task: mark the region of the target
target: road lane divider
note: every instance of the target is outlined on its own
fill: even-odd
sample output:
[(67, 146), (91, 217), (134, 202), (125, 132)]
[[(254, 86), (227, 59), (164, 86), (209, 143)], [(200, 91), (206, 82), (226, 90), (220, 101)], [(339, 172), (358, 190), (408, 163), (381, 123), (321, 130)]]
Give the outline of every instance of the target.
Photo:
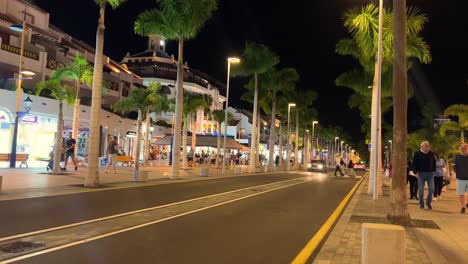
[(300, 252), (290, 264), (305, 264), (317, 248), (336, 222), (346, 206), (362, 182), (368, 175), (367, 171), (366, 173), (353, 187), (344, 199), (340, 203), (334, 211), (326, 221), (317, 232)]
[(43, 230), (28, 233), (9, 237), (1, 238), (0, 248), (4, 248), (11, 244), (24, 241), (33, 242), (38, 242), (42, 245), (19, 253), (4, 253), (0, 252), (0, 263), (10, 263), (35, 256), (81, 244), (125, 232), (151, 225), (226, 204), (231, 203), (266, 193), (308, 182), (314, 179), (311, 177), (302, 177), (293, 179), (249, 187), (227, 192), (201, 197), (179, 202), (125, 213), (111, 216)]

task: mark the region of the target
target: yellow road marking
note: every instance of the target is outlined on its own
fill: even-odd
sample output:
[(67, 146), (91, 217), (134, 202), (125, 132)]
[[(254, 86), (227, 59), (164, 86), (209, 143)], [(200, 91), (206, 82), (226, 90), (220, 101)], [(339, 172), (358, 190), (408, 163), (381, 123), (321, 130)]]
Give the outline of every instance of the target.
[(310, 257), (316, 249), (317, 247), (324, 238), (338, 218), (344, 209), (344, 208), (353, 195), (368, 173), (366, 173), (354, 186), (351, 190), (338, 206), (319, 230), (306, 245), (291, 263), (292, 264), (305, 264)]

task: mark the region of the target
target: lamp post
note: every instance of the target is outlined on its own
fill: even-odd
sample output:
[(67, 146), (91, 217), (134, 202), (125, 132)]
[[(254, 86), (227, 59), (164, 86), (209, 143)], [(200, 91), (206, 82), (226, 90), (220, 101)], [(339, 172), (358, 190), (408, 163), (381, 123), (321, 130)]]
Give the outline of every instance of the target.
[(227, 60), (228, 65), (227, 68), (227, 77), (226, 104), (225, 108), (224, 129), (223, 150), (224, 151), (222, 163), (222, 173), (224, 176), (225, 172), (226, 154), (227, 129), (228, 108), (229, 94), (229, 89), (230, 71), (231, 63), (235, 64), (240, 63), (240, 58), (230, 57)]
[[(23, 60), (24, 46), (26, 26), (26, 6), (25, 8), (24, 14), (23, 18), (22, 25), (14, 25), (10, 26), (10, 29), (17, 32), (21, 32), (21, 37), (20, 56), (18, 68), (17, 88), (16, 103), (16, 111), (12, 142), (10, 160), (10, 168), (16, 168), (16, 160), (17, 138), (19, 120), (22, 88), (21, 90), (23, 75), (34, 75), (34, 73), (30, 71), (24, 71), (22, 65), (23, 67)], [(31, 108), (32, 100), (28, 97), (25, 102), (27, 113)]]
[(290, 109), (291, 107), (295, 107), (297, 105), (294, 103), (289, 103), (288, 106), (288, 112), (287, 129), (288, 130), (287, 137), (287, 167), (290, 167)]
[(345, 147), (345, 154), (346, 160), (350, 161), (349, 160), (349, 155), (348, 144), (346, 144)]
[(377, 185), (377, 180), (379, 169), (379, 153), (380, 123), (381, 82), (382, 53), (382, 40), (383, 18), (383, 0), (379, 0), (378, 35), (377, 62), (376, 60), (376, 83), (374, 83), (374, 89), (372, 95), (372, 105), (371, 128), (371, 166), (370, 177), (373, 181), (372, 188), (373, 186), (373, 200), (378, 200)]
[[(338, 154), (338, 146), (337, 142), (339, 139), (339, 137), (335, 137), (334, 146), (336, 147), (334, 149), (335, 155)], [(335, 165), (337, 165), (336, 163)]]
[(343, 143), (346, 141), (341, 141), (340, 144), (340, 155), (344, 156), (343, 155)]
[(391, 161), (392, 160), (391, 156), (393, 152), (392, 146), (393, 148), (393, 144), (392, 140), (388, 140), (389, 144), (390, 142), (390, 147), (389, 160)]
[(312, 124), (312, 146), (311, 150), (312, 156), (313, 156), (315, 148), (314, 145), (314, 128), (315, 124), (318, 124), (318, 121), (313, 121)]

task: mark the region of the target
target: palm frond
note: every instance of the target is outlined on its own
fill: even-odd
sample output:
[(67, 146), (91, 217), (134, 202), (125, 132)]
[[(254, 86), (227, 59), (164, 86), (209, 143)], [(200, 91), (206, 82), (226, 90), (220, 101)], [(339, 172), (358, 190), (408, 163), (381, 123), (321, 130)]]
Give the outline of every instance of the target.
[(249, 41), (247, 41), (241, 58), (242, 63), (238, 64), (232, 66), (232, 76), (249, 76), (255, 73), (261, 74), (264, 73), (274, 66), (279, 63), (279, 58), (271, 49), (266, 46)]

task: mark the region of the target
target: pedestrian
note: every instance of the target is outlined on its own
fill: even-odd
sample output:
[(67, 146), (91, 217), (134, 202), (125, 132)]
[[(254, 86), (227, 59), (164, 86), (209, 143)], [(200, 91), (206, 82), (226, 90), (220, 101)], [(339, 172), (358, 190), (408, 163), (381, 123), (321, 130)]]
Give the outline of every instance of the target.
[(412, 161), (410, 160), (408, 160), (407, 165), (407, 183), (409, 182), (410, 195), (410, 199), (413, 199), (418, 200), (417, 189), (418, 191), (418, 186), (417, 184), (418, 180), (415, 175), (412, 169)]
[(434, 190), (434, 174), (436, 166), (436, 161), (433, 153), (430, 149), (430, 145), (428, 141), (423, 141), (420, 146), (421, 146), (420, 150), (416, 152), (413, 156), (413, 171), (418, 179), (419, 205), (420, 204), (420, 209), (424, 209), (424, 191), (425, 181), (428, 185), (428, 193), (426, 201), (426, 205), (428, 209), (432, 209), (431, 203)]
[(391, 178), (392, 178), (392, 163), (390, 160), (387, 165), (388, 173), (388, 177)]
[(194, 155), (194, 151), (192, 147), (190, 147), (190, 149), (188, 153), (187, 154), (187, 159), (189, 167), (192, 167)]
[(444, 160), (436, 153), (435, 152), (436, 165), (436, 169), (434, 177), (434, 185), (435, 187), (433, 201), (436, 201), (441, 199), (441, 194), (443, 186), (444, 174), (444, 170), (446, 166), (446, 164)]
[(107, 174), (109, 166), (112, 165), (113, 173), (115, 174), (117, 173), (116, 169), (117, 159), (118, 143), (117, 136), (112, 136), (112, 140), (110, 141), (109, 142), (107, 146), (107, 154), (108, 160), (105, 171)]
[(62, 171), (65, 171), (66, 169), (69, 157), (71, 158), (75, 167), (75, 171), (77, 171), (77, 165), (74, 156), (74, 149), (76, 144), (76, 140), (73, 138), (72, 137), (72, 132), (69, 132), (68, 134), (68, 138), (65, 143), (65, 148), (64, 153), (65, 151), (64, 164), (64, 168), (62, 168)]
[(339, 154), (335, 154), (335, 160), (336, 168), (334, 174), (334, 176), (338, 176), (336, 174), (339, 170), (340, 175), (343, 176), (344, 176), (344, 175), (341, 169), (341, 162), (342, 160)]
[(355, 178), (356, 176), (356, 174), (354, 168), (354, 164), (351, 158), (348, 163), (348, 172), (349, 176)]
[(462, 142), (461, 149), (461, 153), (454, 156), (453, 161), (453, 169), (456, 173), (457, 185), (457, 194), (459, 195), (459, 199), (461, 207), (460, 213), (465, 213), (466, 209), (468, 205), (465, 200), (465, 193), (468, 193), (468, 144)]

